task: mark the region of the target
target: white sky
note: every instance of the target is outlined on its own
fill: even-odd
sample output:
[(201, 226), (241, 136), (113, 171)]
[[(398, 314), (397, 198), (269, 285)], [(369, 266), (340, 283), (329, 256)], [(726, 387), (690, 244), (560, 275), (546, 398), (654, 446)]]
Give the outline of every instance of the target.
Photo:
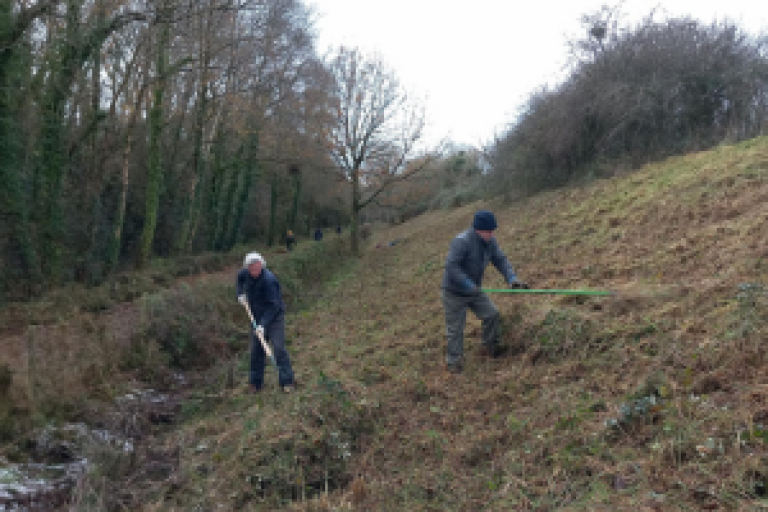
[[(377, 53), (394, 72), (408, 91), (425, 100), (428, 124), (424, 140), (431, 144), (446, 137), (457, 143), (478, 145), (492, 140), (495, 134), (500, 134), (533, 92), (546, 84), (558, 83), (568, 54), (566, 40), (581, 34), (580, 16), (596, 12), (604, 4), (617, 4), (598, 0), (475, 0), (470, 2), (454, 0), (306, 0), (316, 11), (319, 50), (321, 54), (340, 45), (358, 48), (368, 54)], [(625, 15), (620, 25), (635, 23), (658, 6), (658, 12), (667, 16), (690, 16), (707, 23), (728, 18), (753, 35), (768, 31), (768, 2), (758, 0), (626, 0), (621, 10)]]

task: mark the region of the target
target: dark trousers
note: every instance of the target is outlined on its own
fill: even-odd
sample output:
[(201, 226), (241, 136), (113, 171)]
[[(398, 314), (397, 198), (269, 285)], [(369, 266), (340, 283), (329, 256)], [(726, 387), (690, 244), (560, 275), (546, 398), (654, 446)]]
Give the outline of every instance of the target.
[[(285, 342), (285, 330), (284, 315), (280, 314), (265, 329), (265, 337), (272, 348), (278, 370), (279, 386), (286, 386), (294, 384), (294, 377), (288, 353)], [(250, 373), (250, 384), (257, 388), (262, 388), (264, 377), (264, 369), (266, 361), (266, 354), (258, 337), (252, 329), (251, 334)]]
[(467, 309), (471, 310), (482, 322), (482, 343), (489, 348), (497, 344), (500, 336), (500, 313), (494, 304), (485, 293), (469, 296), (462, 296), (443, 290), (442, 295), (445, 316), (446, 332), (446, 362), (450, 365), (460, 364), (462, 360), (464, 351), (464, 331), (466, 320)]

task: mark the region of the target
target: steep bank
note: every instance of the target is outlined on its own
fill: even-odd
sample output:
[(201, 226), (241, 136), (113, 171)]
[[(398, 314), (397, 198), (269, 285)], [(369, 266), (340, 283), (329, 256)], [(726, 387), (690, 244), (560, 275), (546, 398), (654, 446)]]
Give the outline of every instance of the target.
[[(426, 214), (405, 224), (376, 232), (362, 259), (315, 295), (312, 307), (290, 315), (287, 335), (300, 388), (292, 396), (277, 393), (274, 371), (267, 369), (268, 389), (259, 396), (248, 395), (242, 386), (226, 386), (225, 373), (209, 374), (205, 390), (183, 402), (181, 421), (152, 445), (155, 453), (173, 454), (174, 464), (151, 477), (122, 480), (124, 507), (147, 510), (234, 509), (259, 510), (680, 510), (760, 508), (768, 489), (768, 397), (764, 344), (768, 299), (765, 289), (768, 225), (768, 139), (760, 139), (653, 164), (632, 174), (545, 194), (509, 206), (494, 202)], [(443, 371), (443, 320), (438, 287), (450, 238), (469, 225), (474, 210), (488, 206), (498, 214), (500, 243), (522, 278), (538, 288), (592, 288), (618, 291), (616, 297), (587, 299), (549, 296), (493, 296), (503, 315), (508, 355), (490, 361), (478, 355), (479, 324), (471, 315), (467, 325), (465, 373), (456, 376)], [(485, 284), (495, 287), (502, 281), (491, 267)], [(100, 496), (96, 478), (88, 486), (90, 496)], [(241, 373), (246, 361), (241, 353), (233, 362)]]

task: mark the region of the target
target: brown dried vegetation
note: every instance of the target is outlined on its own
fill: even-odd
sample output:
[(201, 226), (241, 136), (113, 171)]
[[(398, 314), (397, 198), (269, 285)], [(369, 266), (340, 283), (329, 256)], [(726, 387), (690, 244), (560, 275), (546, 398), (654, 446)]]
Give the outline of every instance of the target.
[[(509, 206), (493, 202), (428, 213), (396, 227), (374, 231), (362, 259), (330, 283), (311, 308), (290, 314), (287, 333), (299, 386), (291, 396), (277, 393), (274, 369), (267, 368), (268, 388), (256, 397), (242, 387), (220, 390), (213, 405), (188, 409), (185, 421), (161, 439), (167, 448), (179, 447), (178, 465), (170, 476), (137, 495), (144, 510), (234, 509), (343, 510), (740, 510), (761, 508), (768, 490), (768, 381), (764, 343), (768, 322), (764, 292), (768, 231), (768, 138), (656, 163), (626, 176), (546, 193)], [(521, 277), (536, 288), (585, 288), (614, 290), (614, 297), (583, 299), (545, 295), (494, 295), (505, 322), (504, 342), (512, 349), (501, 359), (479, 357), (479, 322), (471, 316), (467, 324), (465, 372), (456, 376), (443, 368), (443, 315), (438, 293), (443, 261), (452, 236), (467, 227), (478, 207), (493, 208), (499, 220), (498, 240)], [(497, 288), (502, 279), (489, 267), (485, 285)]]

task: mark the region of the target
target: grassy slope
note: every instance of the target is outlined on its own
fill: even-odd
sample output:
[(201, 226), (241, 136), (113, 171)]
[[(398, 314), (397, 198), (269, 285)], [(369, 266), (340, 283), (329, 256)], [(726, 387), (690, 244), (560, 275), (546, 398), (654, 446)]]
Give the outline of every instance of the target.
[[(553, 191), (509, 207), (494, 203), (473, 204), (457, 210), (431, 213), (377, 234), (358, 266), (339, 278), (315, 308), (288, 318), (293, 363), (302, 387), (290, 397), (276, 393), (274, 370), (267, 369), (272, 388), (257, 399), (235, 389), (213, 414), (196, 417), (176, 434), (184, 440), (183, 477), (169, 495), (180, 510), (197, 503), (264, 509), (274, 507), (254, 482), (267, 463), (262, 455), (286, 453), (281, 471), (300, 499), (302, 483), (311, 481), (299, 466), (315, 472), (319, 455), (310, 447), (327, 442), (328, 434), (352, 421), (352, 455), (335, 477), (338, 490), (286, 505), (293, 510), (503, 510), (730, 509), (756, 507), (768, 476), (763, 421), (768, 425), (768, 395), (760, 309), (737, 299), (737, 285), (765, 280), (768, 228), (768, 139), (762, 139), (653, 164), (633, 174), (574, 189)], [(467, 325), (465, 373), (455, 376), (443, 371), (443, 321), (439, 290), (443, 260), (452, 237), (467, 226), (478, 207), (494, 208), (499, 221), (498, 240), (521, 277), (538, 288), (594, 288), (620, 291), (616, 298), (579, 299), (548, 296), (493, 296), (505, 319), (505, 342), (514, 349), (503, 359), (485, 360), (478, 356), (480, 323), (471, 315)], [(349, 392), (347, 406), (335, 409), (322, 385), (337, 382)], [(651, 394), (657, 402), (646, 409), (627, 410)], [(489, 267), (485, 285), (500, 285), (499, 273)], [(402, 238), (396, 246), (376, 249), (375, 244)], [(605, 426), (612, 419), (619, 420), (618, 429)]]

